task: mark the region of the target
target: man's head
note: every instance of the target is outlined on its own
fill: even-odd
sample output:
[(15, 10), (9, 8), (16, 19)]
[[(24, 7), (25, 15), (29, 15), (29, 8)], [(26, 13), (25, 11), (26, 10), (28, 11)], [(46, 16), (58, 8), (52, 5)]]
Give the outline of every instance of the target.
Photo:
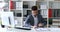
[(32, 13), (33, 15), (37, 15), (38, 13), (38, 7), (36, 6), (32, 6), (31, 10), (32, 8)]

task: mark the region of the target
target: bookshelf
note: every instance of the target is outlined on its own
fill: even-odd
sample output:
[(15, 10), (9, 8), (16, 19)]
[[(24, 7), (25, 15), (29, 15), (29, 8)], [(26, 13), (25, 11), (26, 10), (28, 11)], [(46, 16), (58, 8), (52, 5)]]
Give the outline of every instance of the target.
[(60, 1), (49, 1), (49, 8), (51, 8), (51, 12), (53, 13), (49, 14), (52, 16), (48, 19), (52, 19), (52, 23), (51, 21), (53, 27), (56, 26), (56, 27), (60, 26), (59, 22), (60, 24), (59, 18), (60, 20), (60, 8), (59, 4), (60, 6)]
[[(18, 24), (14, 25), (18, 27), (19, 27), (23, 25), (23, 2), (19, 0), (12, 0), (13, 7), (12, 8), (12, 9), (9, 10), (12, 12), (14, 12), (15, 21), (16, 19)], [(10, 8), (11, 8), (11, 7), (10, 7)]]

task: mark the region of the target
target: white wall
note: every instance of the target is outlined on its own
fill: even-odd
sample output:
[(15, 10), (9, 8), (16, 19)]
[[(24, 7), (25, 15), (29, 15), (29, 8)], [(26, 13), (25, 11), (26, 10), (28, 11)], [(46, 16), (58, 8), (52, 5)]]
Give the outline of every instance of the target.
[(37, 4), (36, 3), (35, 1), (31, 1), (29, 2), (28, 3), (29, 7), (31, 7)]
[(36, 0), (21, 0), (24, 1), (38, 1)]

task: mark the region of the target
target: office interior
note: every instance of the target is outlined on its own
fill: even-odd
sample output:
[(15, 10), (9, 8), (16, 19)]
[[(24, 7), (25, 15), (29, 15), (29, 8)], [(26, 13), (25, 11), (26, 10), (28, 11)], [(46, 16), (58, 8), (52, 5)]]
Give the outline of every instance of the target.
[(13, 12), (14, 16), (14, 19), (17, 20), (17, 24), (15, 26), (19, 27), (24, 25), (24, 22), (27, 16), (27, 15), (31, 14), (31, 7), (35, 5), (39, 7), (39, 9), (37, 9), (41, 12), (39, 12), (42, 16), (47, 22), (46, 28), (47, 27), (51, 28), (58, 27), (59, 28), (60, 27), (59, 23), (60, 24), (59, 20), (60, 22), (60, 14), (59, 16), (60, 12), (60, 0), (34, 0), (36, 1), (29, 0), (31, 1), (25, 0), (27, 1), (23, 0), (10, 0), (12, 1), (8, 0), (1, 1), (3, 0), (1, 0), (0, 4), (1, 3), (3, 2), (6, 3), (4, 7), (2, 8), (4, 9), (0, 9), (1, 10), (5, 12)]

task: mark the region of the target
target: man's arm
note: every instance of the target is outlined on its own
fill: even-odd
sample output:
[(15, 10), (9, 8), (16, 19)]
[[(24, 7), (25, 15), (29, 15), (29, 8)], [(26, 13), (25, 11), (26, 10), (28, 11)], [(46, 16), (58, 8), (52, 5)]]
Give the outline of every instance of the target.
[(24, 26), (26, 27), (30, 27), (31, 26), (29, 22), (30, 16), (31, 15), (28, 15), (25, 21), (25, 25)]
[(41, 23), (37, 24), (40, 26), (44, 26), (43, 27), (47, 24), (47, 20), (46, 22), (43, 17), (40, 15), (41, 19)]

